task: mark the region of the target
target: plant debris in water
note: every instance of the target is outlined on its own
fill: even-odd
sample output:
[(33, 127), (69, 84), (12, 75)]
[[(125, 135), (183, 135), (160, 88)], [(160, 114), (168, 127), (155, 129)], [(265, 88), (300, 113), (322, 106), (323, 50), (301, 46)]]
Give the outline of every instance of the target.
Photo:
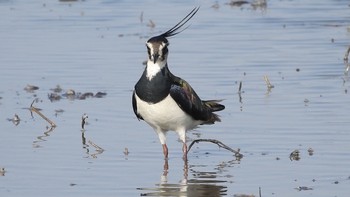
[(86, 119), (87, 121), (88, 116), (85, 112), (82, 117), (81, 126), (84, 131), (85, 127), (84, 129), (85, 125), (87, 123)]
[(255, 197), (255, 195), (249, 194), (234, 194), (234, 197)]
[[(255, 0), (251, 2), (243, 0), (231, 0), (228, 2), (224, 4), (232, 7), (243, 7), (245, 5), (250, 5), (254, 10), (259, 8), (264, 9), (266, 9), (267, 5), (267, 1), (265, 0)], [(217, 7), (218, 9), (218, 4)]]
[(1, 167), (0, 170), (0, 176), (5, 176), (5, 173), (6, 171), (4, 167)]
[(62, 90), (62, 89), (55, 87), (57, 88), (51, 89), (53, 92), (48, 94), (48, 97), (51, 102), (60, 100), (63, 98), (71, 100), (75, 100), (76, 99), (80, 100), (84, 100), (88, 98), (102, 98), (106, 96), (108, 94), (104, 92), (100, 92), (100, 91), (95, 94), (92, 92), (84, 92), (86, 93), (76, 92), (76, 91), (72, 89), (68, 89), (65, 93), (61, 94)]
[[(106, 96), (108, 94), (99, 90), (97, 93), (89, 92), (81, 93), (83, 92), (78, 92), (72, 89), (69, 89), (64, 92), (64, 90), (59, 86), (61, 85), (57, 85), (55, 86), (57, 87), (49, 89), (53, 92), (48, 93), (48, 98), (51, 102), (56, 101), (63, 99), (75, 100), (76, 99), (80, 100), (84, 100), (88, 98), (102, 98)], [(29, 93), (34, 93), (34, 91), (39, 89), (39, 87), (34, 85), (29, 85), (25, 86), (24, 90)]]
[(291, 161), (296, 160), (296, 161), (300, 160), (300, 151), (298, 150), (293, 150), (295, 151), (291, 152), (289, 157)]
[(270, 89), (274, 88), (274, 85), (271, 84), (269, 79), (267, 75), (265, 75), (264, 78), (265, 81), (267, 86), (268, 90), (272, 90)]
[(310, 147), (308, 150), (309, 157), (310, 155), (311, 157), (314, 153), (314, 150)]
[(191, 148), (195, 143), (204, 142), (210, 142), (216, 144), (220, 147), (225, 149), (234, 153), (237, 160), (241, 160), (239, 159), (243, 158), (243, 154), (240, 153), (240, 149), (236, 150), (234, 150), (221, 142), (215, 139), (197, 139), (193, 141), (191, 141), (193, 142), (189, 145), (187, 153), (189, 152)]
[(38, 110), (38, 108), (36, 108), (33, 106), (34, 102), (38, 100), (39, 99), (34, 99), (32, 103), (31, 104), (30, 108), (29, 108), (31, 112), (35, 112), (36, 113), (45, 120), (51, 125), (51, 128), (55, 128), (56, 126), (56, 124), (52, 121), (49, 119)]
[(39, 89), (39, 87), (34, 85), (27, 84), (27, 86), (25, 86), (24, 90), (30, 93), (33, 93), (34, 91)]
[(300, 186), (294, 189), (297, 189), (295, 190), (302, 191), (309, 190), (313, 190), (313, 188), (305, 186)]
[(128, 156), (129, 155), (129, 151), (127, 147), (126, 147), (123, 152), (125, 156)]
[(20, 119), (18, 115), (16, 113), (13, 118), (9, 118), (6, 120), (10, 121), (17, 126), (20, 122)]

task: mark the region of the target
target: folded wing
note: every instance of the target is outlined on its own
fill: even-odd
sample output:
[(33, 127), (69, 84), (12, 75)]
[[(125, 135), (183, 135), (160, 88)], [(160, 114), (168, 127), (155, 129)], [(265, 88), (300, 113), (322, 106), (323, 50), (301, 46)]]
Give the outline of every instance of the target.
[(170, 93), (171, 97), (175, 100), (181, 109), (188, 114), (195, 120), (202, 120), (204, 124), (212, 124), (216, 121), (220, 121), (220, 118), (213, 112), (222, 110), (226, 107), (218, 103), (221, 100), (214, 100), (202, 101), (196, 93), (188, 83), (184, 80), (176, 76), (172, 76), (175, 82), (171, 86)]

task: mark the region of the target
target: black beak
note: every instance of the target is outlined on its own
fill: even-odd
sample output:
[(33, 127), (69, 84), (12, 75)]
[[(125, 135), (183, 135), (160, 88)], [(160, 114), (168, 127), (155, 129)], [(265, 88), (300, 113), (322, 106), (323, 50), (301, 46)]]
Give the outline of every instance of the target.
[(154, 65), (156, 63), (159, 57), (159, 55), (160, 54), (157, 53), (153, 54), (153, 59)]

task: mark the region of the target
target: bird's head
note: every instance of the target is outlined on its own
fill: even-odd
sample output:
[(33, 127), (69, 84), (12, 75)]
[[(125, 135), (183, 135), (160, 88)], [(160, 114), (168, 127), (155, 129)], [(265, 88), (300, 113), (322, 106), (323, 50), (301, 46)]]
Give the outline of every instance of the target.
[(168, 52), (168, 48), (167, 48), (169, 44), (168, 40), (165, 37), (161, 36), (155, 36), (157, 37), (153, 37), (146, 42), (146, 45), (148, 53), (148, 61), (152, 61), (155, 65), (157, 61), (163, 62), (167, 60)]
[(146, 42), (146, 46), (148, 51), (148, 61), (153, 63), (154, 64), (158, 62), (166, 62), (168, 54), (168, 47), (169, 43), (167, 39), (168, 38), (173, 36), (181, 32), (187, 28), (187, 27), (180, 30), (180, 28), (190, 20), (196, 13), (199, 9), (199, 7), (197, 7), (192, 10), (189, 14), (173, 27), (166, 32), (162, 34), (151, 38)]

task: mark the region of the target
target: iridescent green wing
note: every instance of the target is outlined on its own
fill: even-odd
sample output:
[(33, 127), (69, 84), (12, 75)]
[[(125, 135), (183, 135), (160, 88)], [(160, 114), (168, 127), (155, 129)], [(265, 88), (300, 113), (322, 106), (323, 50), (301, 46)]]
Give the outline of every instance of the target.
[(174, 76), (173, 77), (174, 82), (171, 86), (170, 93), (171, 97), (175, 100), (182, 110), (192, 117), (196, 120), (201, 120), (206, 121), (210, 119), (211, 119), (212, 114), (212, 110), (202, 101), (193, 89), (186, 81), (178, 77)]

